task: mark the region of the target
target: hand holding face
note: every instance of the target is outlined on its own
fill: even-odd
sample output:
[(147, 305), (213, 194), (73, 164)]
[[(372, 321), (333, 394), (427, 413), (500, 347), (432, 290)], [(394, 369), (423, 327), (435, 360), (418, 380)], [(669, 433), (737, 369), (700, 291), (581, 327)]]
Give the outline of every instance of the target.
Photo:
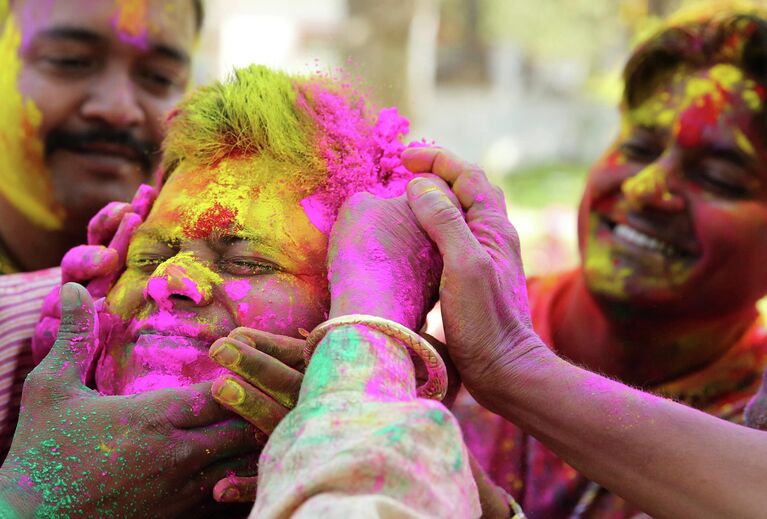
[[(209, 353), (211, 358), (235, 374), (219, 377), (212, 385), (212, 396), (222, 405), (241, 416), (255, 426), (257, 443), (263, 446), (277, 425), (296, 404), (303, 376), (304, 362), (303, 352), (304, 341), (247, 328), (239, 327), (212, 344)], [(251, 502), (255, 500), (257, 478), (230, 474), (214, 487), (214, 497), (221, 502)]]
[(433, 173), (448, 183), (465, 212), (465, 218), (453, 204), (441, 185), (429, 179), (417, 178), (409, 183), (407, 193), (408, 201), (419, 223), (439, 248), (444, 264), (440, 288), (440, 299), (448, 351), (467, 387), (481, 403), (509, 374), (506, 370), (533, 349), (545, 348), (532, 329), (528, 306), (526, 284), (521, 260), (517, 233), (507, 218), (502, 192), (491, 185), (482, 171), (442, 149), (414, 148), (405, 151), (402, 156), (403, 164), (414, 173)]
[[(131, 203), (113, 202), (107, 205), (92, 218), (88, 227), (88, 244), (76, 247), (67, 252), (62, 260), (62, 284), (69, 282), (76, 282), (87, 286), (88, 291), (93, 298), (104, 297), (108, 289), (123, 269), (129, 243), (134, 232), (147, 216), (157, 196), (157, 190), (147, 185), (141, 185), (137, 191)], [(52, 347), (59, 329), (60, 317), (59, 287), (49, 293), (44, 302), (40, 320), (37, 325), (32, 340), (32, 349), (35, 362), (40, 362)]]
[(384, 199), (365, 193), (357, 193), (348, 199), (341, 209), (331, 233), (328, 257), (328, 268), (331, 298), (330, 318), (351, 314), (368, 314), (396, 321), (415, 331), (419, 328), (436, 299), (441, 262), (436, 248), (420, 228), (404, 197)]
[(19, 422), (10, 452), (0, 471), (0, 495), (25, 517), (74, 515), (97, 516), (117, 515), (124, 516), (186, 516), (210, 513), (212, 485), (233, 470), (246, 471), (254, 465), (252, 429), (245, 423), (235, 418), (210, 398), (210, 382), (182, 389), (155, 391), (133, 396), (102, 396), (82, 384), (92, 366), (90, 361), (98, 333), (93, 303), (87, 291), (79, 285), (69, 284), (62, 288), (62, 320), (54, 348), (25, 381)]

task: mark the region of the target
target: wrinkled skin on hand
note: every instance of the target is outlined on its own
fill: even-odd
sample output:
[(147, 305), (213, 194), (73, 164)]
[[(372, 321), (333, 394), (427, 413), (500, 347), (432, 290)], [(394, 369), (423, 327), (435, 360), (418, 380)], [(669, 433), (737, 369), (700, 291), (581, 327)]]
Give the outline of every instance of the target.
[[(54, 349), (25, 381), (19, 424), (8, 457), (0, 472), (0, 495), (24, 517), (102, 517), (114, 515), (129, 517), (209, 516), (217, 510), (210, 496), (213, 485), (231, 471), (252, 472), (256, 461), (252, 453), (254, 431), (244, 422), (234, 417), (210, 398), (210, 382), (186, 388), (151, 392), (130, 396), (102, 396), (82, 384), (91, 368), (90, 363), (98, 332), (93, 303), (85, 288), (69, 283), (62, 290), (62, 320)], [(227, 515), (242, 511), (229, 509)]]
[[(157, 196), (157, 190), (147, 185), (141, 185), (130, 203), (112, 202), (99, 211), (90, 221), (88, 227), (88, 244), (76, 247), (67, 252), (62, 260), (62, 284), (69, 282), (76, 282), (87, 286), (88, 291), (93, 298), (102, 298), (123, 270), (129, 243), (134, 231), (141, 224), (148, 214)], [(41, 318), (36, 327), (32, 340), (33, 359), (38, 364), (52, 348), (58, 331), (60, 320), (59, 288), (55, 288), (46, 296), (41, 313)]]
[(447, 182), (465, 212), (465, 217), (451, 202), (442, 185), (425, 178), (414, 179), (407, 187), (408, 201), (421, 226), (439, 248), (444, 264), (440, 286), (440, 299), (448, 351), (467, 388), (480, 403), (487, 404), (494, 387), (505, 382), (511, 374), (509, 370), (531, 351), (545, 347), (532, 330), (518, 236), (506, 215), (502, 191), (490, 184), (484, 172), (443, 149), (418, 148), (404, 151), (402, 157), (403, 165), (415, 173), (432, 173)]
[[(227, 337), (219, 339), (211, 345), (209, 352), (211, 358), (235, 374), (219, 377), (212, 385), (212, 396), (223, 406), (244, 418), (256, 428), (256, 438), (259, 444), (264, 445), (276, 426), (296, 404), (303, 376), (304, 365), (303, 350), (305, 341), (242, 327), (232, 330)], [(256, 493), (257, 477), (241, 476), (231, 473), (215, 485), (214, 494), (216, 500), (224, 502), (254, 502)]]
[(348, 199), (342, 207), (332, 230), (328, 255), (328, 272), (331, 296), (330, 318), (356, 313), (374, 315), (398, 322), (417, 331), (437, 299), (438, 277), (441, 270), (441, 259), (434, 245), (419, 227), (404, 197), (381, 199), (367, 193), (357, 193)]

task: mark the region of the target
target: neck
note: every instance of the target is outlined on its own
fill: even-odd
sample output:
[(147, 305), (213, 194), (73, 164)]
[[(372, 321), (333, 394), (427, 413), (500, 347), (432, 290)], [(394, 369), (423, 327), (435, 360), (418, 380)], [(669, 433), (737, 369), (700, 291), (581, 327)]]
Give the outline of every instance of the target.
[(732, 347), (757, 317), (756, 309), (752, 307), (713, 319), (685, 318), (644, 314), (596, 300), (587, 290), (583, 277), (579, 277), (558, 301), (554, 310), (554, 319), (559, 325), (554, 332), (553, 340), (556, 351), (573, 362), (589, 369), (642, 388), (648, 388), (677, 378), (704, 367), (718, 359)]
[[(65, 229), (53, 230), (47, 230), (33, 224), (11, 204), (6, 200), (0, 198), (0, 238), (9, 257), (10, 262), (23, 272), (38, 270), (58, 266), (64, 254), (71, 248), (79, 244), (85, 243), (86, 235), (86, 226), (77, 224), (66, 225)], [(81, 232), (73, 232), (73, 228), (78, 228)]]

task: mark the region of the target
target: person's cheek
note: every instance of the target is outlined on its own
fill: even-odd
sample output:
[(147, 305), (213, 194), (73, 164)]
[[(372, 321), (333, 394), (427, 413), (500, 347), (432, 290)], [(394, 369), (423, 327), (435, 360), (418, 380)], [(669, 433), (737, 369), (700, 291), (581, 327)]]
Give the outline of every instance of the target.
[(277, 334), (300, 338), (302, 329), (310, 330), (324, 318), (322, 298), (311, 286), (300, 280), (291, 276), (274, 275), (250, 278), (249, 289), (246, 294), (242, 282), (226, 282), (224, 288), (233, 305), (237, 325), (253, 328)]
[(147, 282), (147, 275), (142, 272), (129, 269), (123, 273), (115, 284), (108, 292), (106, 298), (107, 307), (110, 312), (123, 319), (129, 319), (144, 302), (143, 290)]

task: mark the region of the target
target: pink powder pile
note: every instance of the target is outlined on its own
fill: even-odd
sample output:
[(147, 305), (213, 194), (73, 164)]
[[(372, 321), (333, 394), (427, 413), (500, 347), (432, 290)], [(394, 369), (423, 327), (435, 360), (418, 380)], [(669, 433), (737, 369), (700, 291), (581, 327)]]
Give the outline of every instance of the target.
[(328, 175), (326, 185), (318, 192), (302, 200), (301, 204), (312, 223), (324, 233), (329, 233), (340, 206), (348, 197), (357, 192), (368, 192), (384, 198), (391, 198), (403, 194), (407, 183), (414, 175), (402, 165), (400, 154), (407, 147), (423, 146), (423, 143), (403, 144), (402, 139), (409, 131), (409, 121), (394, 108), (382, 109), (373, 123), (367, 115), (365, 99), (352, 90), (348, 83), (342, 84), (343, 93), (339, 94), (328, 89), (326, 82), (318, 81), (300, 85), (297, 104), (315, 120), (318, 128), (317, 146), (321, 157), (327, 165)]

